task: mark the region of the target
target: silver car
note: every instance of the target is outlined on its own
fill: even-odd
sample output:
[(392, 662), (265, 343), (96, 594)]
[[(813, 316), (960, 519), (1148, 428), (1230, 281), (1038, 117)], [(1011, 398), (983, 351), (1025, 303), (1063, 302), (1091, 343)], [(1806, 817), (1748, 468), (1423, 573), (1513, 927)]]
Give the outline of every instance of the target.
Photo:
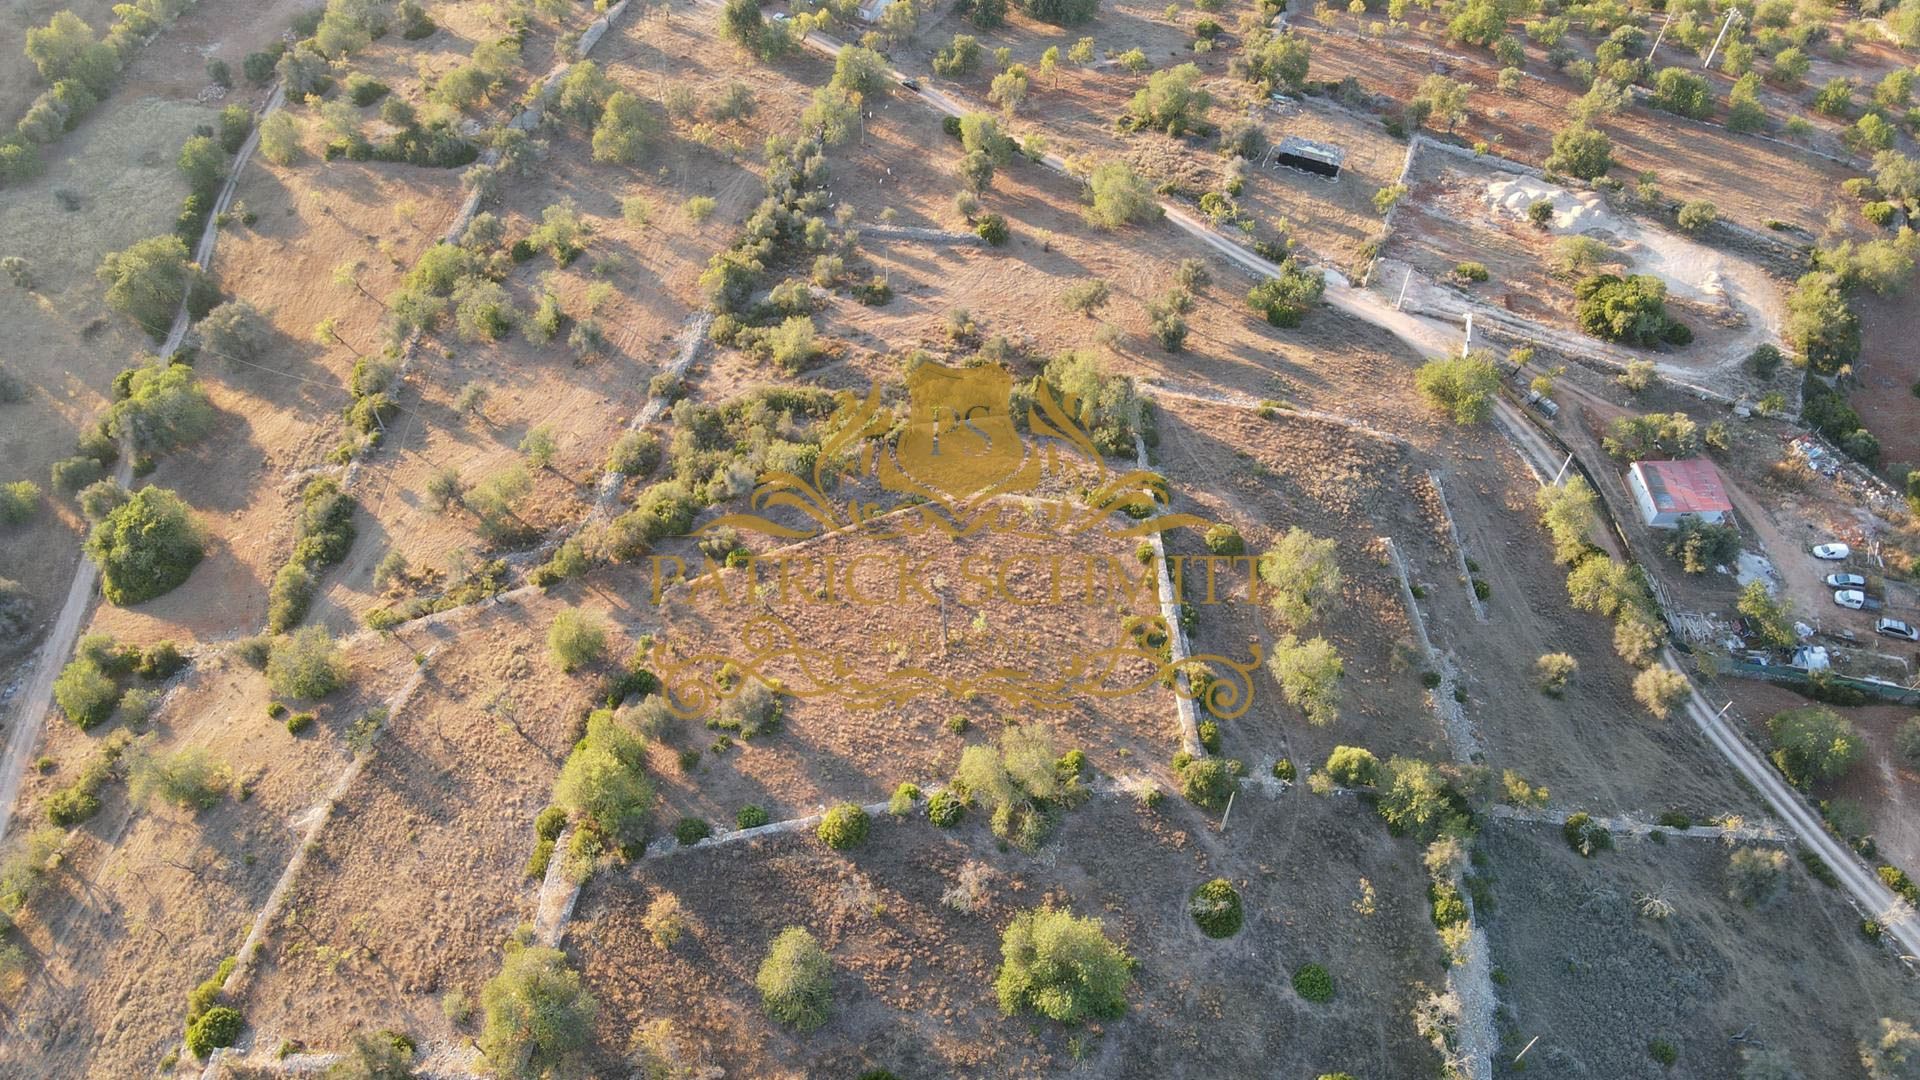
[(1854, 589), (1863, 588), (1866, 583), (1864, 577), (1854, 574), (1843, 573), (1828, 575), (1825, 579), (1825, 583), (1830, 587), (1838, 589)]
[(1875, 628), (1876, 632), (1882, 635), (1912, 641), (1920, 641), (1920, 631), (1911, 625), (1900, 620), (1889, 618), (1881, 618), (1876, 623)]

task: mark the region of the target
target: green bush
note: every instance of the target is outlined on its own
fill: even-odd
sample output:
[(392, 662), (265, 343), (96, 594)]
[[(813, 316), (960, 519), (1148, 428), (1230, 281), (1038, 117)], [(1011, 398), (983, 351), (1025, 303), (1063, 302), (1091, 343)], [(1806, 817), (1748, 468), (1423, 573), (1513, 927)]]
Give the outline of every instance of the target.
[(186, 504), (171, 491), (148, 486), (137, 491), (93, 527), (86, 544), (87, 553), (101, 569), (103, 596), (116, 605), (133, 605), (167, 593), (185, 581), (204, 556), (204, 536)]
[(76, 727), (86, 731), (110, 718), (122, 695), (122, 690), (118, 683), (91, 658), (80, 656), (69, 663), (54, 683), (54, 697), (62, 710)]
[(1665, 1067), (1672, 1067), (1678, 1059), (1678, 1051), (1672, 1043), (1662, 1038), (1655, 1038), (1648, 1044), (1649, 1055), (1659, 1064)]
[(266, 667), (268, 683), (273, 692), (279, 697), (313, 699), (327, 696), (346, 685), (347, 666), (326, 628), (310, 625), (273, 642)]
[(315, 714), (311, 712), (297, 712), (287, 716), (285, 720), (286, 730), (291, 734), (297, 736), (312, 726), (317, 719)]
[(31, 481), (23, 480), (0, 486), (0, 525), (18, 525), (30, 520), (37, 509), (41, 492), (39, 486)]
[(606, 646), (606, 626), (598, 617), (569, 608), (557, 614), (550, 625), (547, 640), (550, 653), (556, 665), (564, 672), (570, 673), (597, 660), (604, 654)]
[(558, 806), (549, 805), (541, 810), (535, 820), (535, 830), (537, 838), (550, 841), (557, 839), (565, 827), (567, 819), (566, 811)]
[(1114, 1019), (1126, 1012), (1126, 993), (1132, 982), (1134, 959), (1107, 937), (1101, 919), (1076, 917), (1070, 912), (1043, 906), (1016, 914), (1002, 935), (1002, 962), (995, 979), (996, 996), (1003, 1013), (1009, 1016), (1028, 1011), (1071, 1026), (1088, 1019)]
[(1663, 340), (1670, 322), (1663, 307), (1667, 288), (1660, 278), (1650, 275), (1595, 274), (1584, 279), (1575, 285), (1577, 317), (1582, 330), (1604, 340), (1651, 347)]
[(213, 1006), (186, 1028), (185, 1041), (188, 1049), (197, 1058), (206, 1059), (215, 1049), (232, 1046), (245, 1026), (243, 1016), (236, 1009), (226, 1006)]
[(1499, 376), (1490, 356), (1481, 350), (1466, 355), (1435, 358), (1422, 365), (1416, 372), (1416, 386), (1421, 395), (1433, 406), (1445, 412), (1458, 424), (1481, 424), (1491, 415), (1493, 399), (1498, 390)]
[(1377, 780), (1379, 764), (1375, 755), (1368, 749), (1343, 745), (1336, 746), (1329, 756), (1325, 767), (1328, 774), (1339, 784), (1346, 787), (1372, 786)]
[(711, 836), (712, 832), (711, 825), (703, 819), (695, 817), (683, 817), (674, 825), (673, 834), (678, 843), (685, 846), (694, 844)]
[(927, 808), (928, 820), (937, 827), (948, 828), (957, 825), (964, 817), (966, 805), (964, 800), (951, 791), (943, 790), (935, 793), (928, 801)]
[(1292, 986), (1298, 996), (1311, 1003), (1324, 1004), (1334, 997), (1334, 986), (1330, 973), (1322, 965), (1310, 963), (1297, 967), (1292, 976)]
[(768, 824), (770, 820), (770, 816), (767, 810), (757, 805), (750, 804), (741, 808), (736, 814), (736, 827), (743, 830), (755, 828)]
[(1211, 554), (1222, 556), (1235, 556), (1244, 555), (1246, 551), (1245, 541), (1239, 531), (1232, 524), (1220, 523), (1210, 527), (1204, 535), (1204, 541)]
[(756, 981), (766, 1012), (776, 1020), (804, 1032), (813, 1030), (826, 1023), (832, 1006), (832, 962), (812, 935), (802, 928), (790, 926), (780, 932), (772, 944), (756, 975)]
[(1571, 848), (1583, 857), (1590, 858), (1612, 847), (1612, 837), (1605, 827), (1593, 821), (1590, 815), (1584, 812), (1579, 812), (1570, 816), (1563, 826), (1563, 837)]
[(528, 946), (508, 951), (499, 973), (484, 986), (481, 997), (485, 1016), (479, 1047), (490, 1061), (520, 1063), (516, 1076), (534, 1077), (574, 1071), (591, 1043), (598, 1002), (586, 989), (578, 973), (568, 968), (564, 954), (552, 948)]
[(866, 841), (870, 827), (870, 818), (866, 811), (856, 804), (842, 803), (829, 810), (823, 817), (816, 830), (818, 838), (830, 848), (837, 850), (846, 850), (860, 846)]
[(1214, 938), (1227, 938), (1237, 933), (1243, 924), (1244, 916), (1241, 897), (1226, 878), (1216, 878), (1195, 888), (1188, 901), (1188, 913), (1207, 936)]
[(1236, 785), (1235, 777), (1224, 760), (1216, 758), (1190, 759), (1177, 769), (1182, 796), (1196, 805), (1210, 809), (1224, 808)]

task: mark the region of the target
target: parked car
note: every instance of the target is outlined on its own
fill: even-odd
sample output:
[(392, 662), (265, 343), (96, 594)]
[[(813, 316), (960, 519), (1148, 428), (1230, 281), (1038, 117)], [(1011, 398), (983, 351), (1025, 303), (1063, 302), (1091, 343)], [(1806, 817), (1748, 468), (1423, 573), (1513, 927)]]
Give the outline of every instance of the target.
[(1866, 597), (1863, 591), (1855, 589), (1842, 589), (1834, 591), (1833, 600), (1837, 605), (1858, 611), (1866, 606)]
[(1864, 577), (1854, 574), (1842, 573), (1828, 575), (1825, 579), (1825, 583), (1830, 587), (1838, 589), (1862, 589), (1866, 583)]
[(1852, 552), (1848, 544), (1835, 542), (1816, 546), (1811, 550), (1814, 557), (1818, 559), (1833, 561), (1843, 560), (1849, 557)]
[(916, 78), (910, 76), (902, 79), (902, 86), (909, 90), (917, 93), (922, 89), (920, 81)]
[(1909, 624), (1900, 620), (1889, 618), (1881, 618), (1876, 623), (1875, 628), (1876, 632), (1885, 636), (1903, 639), (1910, 641), (1920, 641), (1920, 630)]

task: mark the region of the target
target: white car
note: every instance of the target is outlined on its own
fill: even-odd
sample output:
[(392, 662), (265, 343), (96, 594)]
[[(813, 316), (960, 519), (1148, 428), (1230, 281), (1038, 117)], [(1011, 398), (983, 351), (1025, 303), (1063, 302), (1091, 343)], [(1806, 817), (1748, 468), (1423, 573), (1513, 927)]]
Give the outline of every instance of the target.
[(1854, 610), (1862, 609), (1865, 605), (1866, 599), (1864, 592), (1856, 589), (1843, 589), (1833, 592), (1833, 600), (1837, 605)]
[(1833, 561), (1843, 560), (1849, 557), (1851, 553), (1850, 547), (1844, 543), (1835, 542), (1815, 546), (1812, 550), (1813, 556), (1818, 559)]
[(1856, 589), (1863, 588), (1866, 582), (1862, 576), (1848, 573), (1827, 575), (1824, 582), (1830, 587), (1838, 589)]
[(1899, 638), (1910, 641), (1920, 641), (1920, 631), (1911, 625), (1900, 620), (1889, 618), (1882, 618), (1877, 621), (1875, 628), (1876, 632), (1885, 636)]

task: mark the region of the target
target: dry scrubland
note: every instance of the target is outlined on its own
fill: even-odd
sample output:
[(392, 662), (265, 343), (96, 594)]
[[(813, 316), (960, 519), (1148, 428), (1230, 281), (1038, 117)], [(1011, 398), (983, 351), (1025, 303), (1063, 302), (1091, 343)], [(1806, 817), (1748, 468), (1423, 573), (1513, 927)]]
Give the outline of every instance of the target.
[[(1413, 852), (1338, 802), (1270, 801), (1249, 792), (1224, 838), (1193, 812), (1144, 809), (1104, 796), (1070, 812), (1040, 860), (999, 852), (977, 821), (943, 833), (922, 821), (877, 821), (868, 844), (848, 856), (825, 851), (811, 838), (775, 839), (649, 861), (590, 885), (572, 933), (601, 945), (581, 954), (586, 982), (603, 997), (603, 1042), (663, 1015), (675, 1016), (711, 1064), (760, 1077), (853, 1074), (878, 1066), (909, 1075), (1049, 1076), (1086, 1068), (1111, 1076), (1220, 1075), (1272, 1070), (1294, 1076), (1343, 1067), (1364, 1075), (1419, 1075), (1435, 1065), (1435, 1055), (1400, 1018), (1442, 976), (1438, 948), (1425, 928)], [(1010, 1021), (998, 1015), (986, 986), (999, 959), (998, 930), (1014, 912), (1049, 899), (1098, 915), (1137, 958), (1136, 992), (1127, 1019), (1079, 1031), (1081, 1062), (1059, 1026)], [(835, 954), (835, 1017), (808, 1038), (778, 1028), (761, 1013), (750, 983), (767, 940), (792, 923), (807, 927)], [(1245, 929), (1226, 943), (1202, 937), (1179, 903), (1195, 884), (1218, 875), (1236, 882), (1249, 913)], [(640, 924), (646, 907), (662, 894), (678, 897), (687, 909), (687, 934), (670, 948), (659, 948)], [(1286, 986), (1295, 966), (1324, 962), (1335, 979), (1335, 997), (1323, 1006), (1301, 1000)], [(987, 866), (981, 905), (961, 911), (941, 901), (974, 862)], [(1363, 878), (1375, 885), (1373, 914), (1355, 912)]]
[[(1738, 1075), (1744, 1047), (1781, 1053), (1806, 1075), (1852, 1075), (1856, 1043), (1881, 1016), (1911, 1010), (1913, 989), (1876, 948), (1864, 944), (1851, 912), (1789, 857), (1773, 899), (1749, 907), (1730, 897), (1732, 848), (1705, 841), (1631, 842), (1588, 861), (1571, 850), (1552, 829), (1504, 825), (1487, 834), (1484, 870), (1495, 900), (1485, 918), (1501, 990), (1503, 1038), (1515, 1054), (1533, 1032), (1547, 1033), (1519, 1070), (1501, 1068), (1495, 1075), (1574, 1074), (1599, 1070), (1615, 1076), (1667, 1076), (1648, 1051), (1654, 1039), (1664, 1040), (1679, 1052), (1673, 1072), (1705, 1076)], [(1638, 914), (1646, 897), (1667, 901), (1673, 914), (1661, 919)]]
[[(61, 145), (66, 153), (35, 180), (8, 188), (0, 204), (0, 232), (9, 255), (17, 251), (30, 262), (36, 289), (0, 288), (0, 320), (7, 328), (7, 367), (30, 389), (25, 400), (0, 412), (0, 452), (8, 478), (27, 477), (46, 487), (48, 471), (106, 404), (112, 377), (134, 353), (153, 346), (139, 328), (107, 312), (94, 270), (103, 255), (168, 228), (186, 188), (173, 165), (180, 143), (214, 113), (190, 103), (145, 98), (95, 116)], [(42, 513), (26, 526), (8, 528), (0, 575), (21, 582), (35, 598), (42, 619), (50, 619), (64, 597), (85, 522), (64, 508), (59, 513)], [(68, 211), (58, 195), (70, 192), (79, 205)]]

